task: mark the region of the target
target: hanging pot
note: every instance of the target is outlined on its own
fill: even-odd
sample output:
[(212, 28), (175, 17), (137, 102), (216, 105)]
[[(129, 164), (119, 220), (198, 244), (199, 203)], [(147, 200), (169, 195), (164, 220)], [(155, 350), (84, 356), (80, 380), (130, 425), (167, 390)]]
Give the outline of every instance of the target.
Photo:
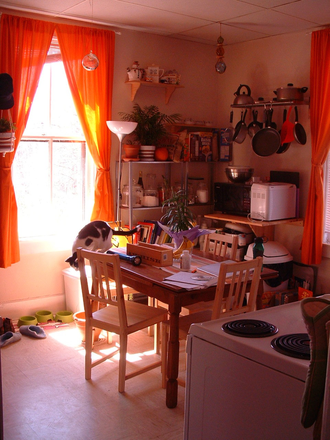
[(279, 132), (275, 129), (271, 127), (271, 110), (265, 110), (266, 116), (266, 126), (256, 133), (252, 140), (252, 144), (253, 150), (257, 155), (262, 157), (269, 156), (277, 152), (280, 147), (281, 143), (281, 138)]
[[(236, 105), (241, 105), (254, 104), (254, 100), (251, 96), (251, 91), (249, 86), (242, 84), (238, 88), (234, 95), (236, 95), (236, 97), (233, 104)], [(242, 87), (246, 89), (246, 92), (244, 90), (242, 94), (241, 91)]]
[(233, 138), (233, 142), (234, 141), (241, 144), (245, 139), (247, 134), (248, 129), (246, 123), (245, 124), (245, 119), (247, 112), (247, 108), (243, 114), (243, 110), (241, 113), (241, 120), (236, 124), (235, 131)]
[(283, 87), (279, 88), (275, 91), (274, 92), (277, 97), (277, 101), (303, 101), (304, 99), (304, 94), (308, 89), (307, 87), (297, 88), (298, 87), (293, 87), (293, 83), (289, 83), (286, 87)]

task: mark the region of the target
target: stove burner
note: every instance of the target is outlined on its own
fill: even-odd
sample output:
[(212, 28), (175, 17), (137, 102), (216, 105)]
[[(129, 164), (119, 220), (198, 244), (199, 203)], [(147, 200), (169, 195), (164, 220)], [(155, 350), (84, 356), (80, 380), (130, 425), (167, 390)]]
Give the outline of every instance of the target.
[(280, 336), (272, 340), (271, 345), (276, 351), (280, 353), (291, 357), (308, 360), (310, 359), (310, 341), (309, 337), (307, 333), (297, 333), (295, 334), (289, 334)]
[(222, 329), (227, 333), (237, 336), (254, 338), (267, 337), (275, 334), (279, 331), (276, 326), (264, 321), (259, 320), (247, 319), (240, 320), (232, 321), (223, 324)]

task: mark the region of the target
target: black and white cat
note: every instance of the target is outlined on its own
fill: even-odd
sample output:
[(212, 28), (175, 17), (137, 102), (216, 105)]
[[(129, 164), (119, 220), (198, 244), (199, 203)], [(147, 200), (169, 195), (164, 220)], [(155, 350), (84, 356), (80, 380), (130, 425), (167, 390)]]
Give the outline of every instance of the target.
[(65, 260), (72, 267), (76, 269), (78, 268), (77, 254), (76, 252), (77, 248), (81, 247), (88, 250), (96, 251), (101, 252), (105, 252), (112, 247), (112, 236), (114, 235), (123, 236), (128, 235), (132, 235), (140, 230), (140, 226), (128, 231), (120, 231), (114, 230), (110, 227), (108, 223), (104, 221), (92, 221), (83, 227), (79, 232), (73, 243), (72, 248), (72, 256)]

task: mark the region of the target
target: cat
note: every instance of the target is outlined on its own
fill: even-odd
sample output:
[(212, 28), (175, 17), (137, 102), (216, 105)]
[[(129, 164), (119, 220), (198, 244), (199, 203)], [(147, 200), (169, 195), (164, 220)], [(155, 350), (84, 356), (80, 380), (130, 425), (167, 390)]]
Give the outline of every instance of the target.
[(113, 230), (106, 221), (93, 221), (84, 226), (79, 232), (72, 245), (72, 256), (64, 261), (69, 263), (72, 268), (78, 269), (77, 248), (81, 247), (88, 250), (103, 252), (104, 253), (112, 247), (112, 236), (115, 235), (121, 236), (132, 235), (140, 230), (140, 225), (131, 230), (125, 231)]

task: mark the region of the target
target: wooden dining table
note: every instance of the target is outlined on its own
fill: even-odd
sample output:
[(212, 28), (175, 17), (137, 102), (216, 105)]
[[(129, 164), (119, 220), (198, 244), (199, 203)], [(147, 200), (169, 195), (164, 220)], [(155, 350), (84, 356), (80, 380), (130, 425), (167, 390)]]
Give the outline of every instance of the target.
[[(164, 279), (179, 269), (173, 266), (161, 268), (154, 266), (143, 264), (136, 266), (122, 259), (120, 261), (123, 284), (130, 287), (139, 292), (156, 299), (168, 305), (170, 327), (167, 369), (166, 404), (168, 408), (175, 408), (177, 405), (178, 387), (179, 355), (179, 317), (182, 307), (202, 301), (210, 301), (214, 299), (215, 295), (216, 286), (199, 289), (188, 289), (165, 283)], [(194, 249), (192, 259), (192, 268), (208, 264), (214, 262), (210, 254)], [(261, 280), (272, 278), (278, 276), (278, 272), (272, 269), (264, 268), (261, 276)], [(261, 299), (261, 288), (258, 293), (259, 301), (259, 307)]]

